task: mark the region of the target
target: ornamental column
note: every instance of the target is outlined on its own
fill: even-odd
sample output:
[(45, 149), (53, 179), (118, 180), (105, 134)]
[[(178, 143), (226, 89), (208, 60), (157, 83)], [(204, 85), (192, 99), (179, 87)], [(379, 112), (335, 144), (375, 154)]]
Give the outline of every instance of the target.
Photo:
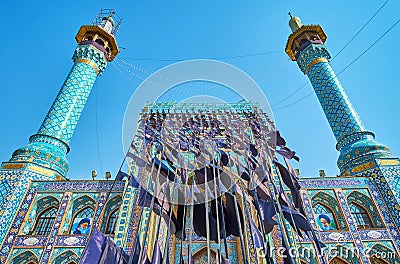
[(331, 57), (325, 45), (327, 37), (320, 25), (303, 25), (298, 17), (291, 17), (289, 23), (292, 33), (288, 39), (285, 51), (293, 61), (297, 61), (297, 63), (302, 72), (308, 76), (330, 125), (337, 142), (336, 147), (340, 154), (337, 164), (340, 170), (341, 176), (349, 176), (354, 174), (351, 169), (369, 162), (374, 162), (376, 158), (386, 158), (392, 156), (388, 147), (375, 141), (375, 135), (371, 132), (366, 130), (360, 118), (355, 110), (330, 64), (329, 61)]
[(65, 155), (69, 152), (69, 143), (97, 76), (101, 75), (107, 65), (119, 52), (115, 37), (120, 25), (121, 20), (115, 22), (115, 15), (113, 10), (101, 10), (91, 25), (86, 25), (82, 26), (75, 37), (78, 44), (72, 58), (74, 64), (42, 124), (37, 133), (30, 137), (29, 144), (19, 149), (14, 152), (10, 161), (2, 164), (3, 168), (14, 167), (16, 163), (24, 164), (28, 163), (32, 163), (53, 174), (51, 178), (56, 178), (60, 179), (64, 178), (68, 170), (68, 162)]

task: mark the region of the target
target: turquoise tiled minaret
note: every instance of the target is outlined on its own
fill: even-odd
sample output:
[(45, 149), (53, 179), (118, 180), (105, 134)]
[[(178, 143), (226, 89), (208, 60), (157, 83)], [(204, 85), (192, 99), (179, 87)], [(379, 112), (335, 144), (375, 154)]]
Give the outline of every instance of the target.
[(353, 173), (351, 169), (369, 161), (373, 161), (377, 158), (382, 158), (391, 157), (390, 150), (384, 145), (377, 142), (373, 133), (366, 130), (360, 118), (355, 110), (330, 64), (329, 61), (331, 57), (324, 43), (327, 38), (320, 25), (302, 25), (299, 17), (291, 17), (289, 24), (292, 30), (292, 34), (289, 37), (286, 47), (286, 52), (293, 61), (296, 61), (302, 72), (308, 76), (322, 107), (337, 141), (336, 147), (340, 152), (338, 164), (341, 174), (349, 176)]
[(299, 17), (291, 17), (289, 25), (293, 32), (289, 37), (285, 51), (293, 61), (297, 61), (297, 63), (302, 72), (308, 76), (311, 83), (319, 100), (333, 132), (337, 140), (336, 148), (340, 151), (338, 162), (341, 176), (362, 177), (372, 177), (386, 203), (392, 216), (396, 221), (400, 230), (400, 160), (392, 156), (388, 147), (376, 141), (373, 133), (366, 130), (337, 77), (329, 62), (331, 57), (324, 43), (327, 38), (320, 25), (302, 25)]
[[(93, 25), (86, 26), (82, 26), (76, 36), (78, 45), (72, 58), (74, 64), (54, 102), (53, 103), (38, 132), (31, 137), (28, 145), (17, 150), (13, 154), (9, 163), (32, 163), (53, 172), (54, 176), (64, 178), (68, 170), (68, 163), (65, 155), (69, 152), (69, 143), (97, 76), (101, 75), (105, 68), (108, 62), (112, 60), (118, 53), (118, 47), (115, 40), (114, 35), (116, 27), (113, 17), (114, 13), (110, 11), (107, 15), (97, 19)], [(6, 166), (10, 164), (6, 163), (2, 164)]]
[[(0, 245), (4, 245), (4, 238), (18, 210), (22, 206), (22, 202), (33, 180), (64, 180), (68, 169), (68, 164), (66, 156), (69, 150), (69, 143), (96, 78), (103, 72), (108, 62), (112, 61), (119, 51), (114, 36), (118, 29), (120, 22), (114, 22), (114, 12), (102, 10), (91, 25), (82, 26), (76, 36), (78, 45), (72, 57), (74, 64), (37, 133), (30, 137), (29, 144), (15, 151), (9, 162), (3, 162), (0, 171), (0, 218)], [(3, 251), (8, 250), (4, 246)]]

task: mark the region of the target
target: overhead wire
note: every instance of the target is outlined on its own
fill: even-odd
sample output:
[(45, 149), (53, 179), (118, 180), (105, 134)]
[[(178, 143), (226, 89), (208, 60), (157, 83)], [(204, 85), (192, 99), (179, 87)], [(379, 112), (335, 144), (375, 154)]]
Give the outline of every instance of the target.
[[(278, 51), (272, 51), (257, 53), (240, 55), (230, 56), (221, 57), (217, 57), (203, 58), (204, 59), (216, 60), (233, 59), (249, 57), (259, 56), (277, 53), (281, 53), (283, 51), (279, 50), (276, 50)], [(169, 62), (179, 62), (183, 61), (190, 60), (192, 59), (182, 59), (184, 58), (178, 59), (163, 59), (143, 58), (124, 58), (123, 56), (122, 61), (123, 59), (127, 60), (126, 59), (138, 61), (150, 61)]]
[[(333, 77), (335, 78), (337, 77), (345, 71), (358, 60), (373, 47), (394, 28), (400, 23), (400, 19), (399, 19), (390, 27), (375, 41), (366, 49), (359, 55), (348, 64), (337, 74)], [(313, 94), (313, 92), (310, 93), (298, 100), (294, 102), (289, 104), (282, 107), (276, 108), (271, 108), (274, 110), (278, 110), (286, 108), (291, 106), (301, 101), (302, 101)], [(305, 85), (301, 86), (304, 87)]]
[[(339, 51), (330, 61), (332, 62), (344, 49), (348, 46), (375, 17), (383, 8), (389, 1), (390, 0), (386, 0), (386, 2), (376, 10), (376, 11), (368, 20), (353, 36)], [(302, 85), (290, 94), (276, 103), (272, 105), (272, 107), (277, 105), (285, 101), (290, 98), (304, 88), (309, 82), (308, 81)], [(304, 98), (302, 99), (304, 99), (311, 95), (311, 93)], [(293, 103), (290, 104), (286, 106), (289, 106), (295, 104)], [(281, 109), (285, 107), (279, 107), (281, 108), (277, 108), (277, 109)], [(295, 102), (298, 102), (302, 100), (299, 100)]]
[(339, 51), (331, 60), (331, 62), (348, 46), (359, 34), (373, 19), (383, 8), (389, 1), (390, 0), (386, 0), (386, 2), (381, 6), (377, 9), (377, 10), (370, 18), (356, 33), (343, 47), (343, 48), (339, 50)]

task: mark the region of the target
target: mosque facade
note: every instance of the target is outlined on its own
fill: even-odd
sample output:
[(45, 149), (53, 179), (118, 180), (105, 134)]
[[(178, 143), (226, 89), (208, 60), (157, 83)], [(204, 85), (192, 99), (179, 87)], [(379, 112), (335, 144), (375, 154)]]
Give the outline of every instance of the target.
[[(329, 63), (330, 55), (325, 43), (327, 36), (320, 25), (302, 25), (299, 18), (291, 17), (289, 24), (291, 31), (285, 51), (311, 82), (337, 141), (339, 176), (327, 177), (322, 170), (318, 178), (299, 177), (291, 165), (296, 158), (276, 129), (274, 124), (258, 105), (245, 101), (230, 105), (202, 104), (146, 103), (139, 116), (138, 127), (126, 159), (126, 172), (121, 171), (115, 180), (67, 180), (69, 143), (94, 82), (119, 52), (115, 37), (121, 22), (112, 10), (102, 10), (91, 25), (82, 26), (76, 36), (78, 45), (72, 57), (74, 64), (53, 104), (36, 134), (30, 137), (28, 145), (15, 151), (10, 160), (2, 163), (0, 170), (0, 263), (68, 263), (88, 263), (80, 259), (88, 250), (92, 230), (97, 229), (128, 254), (130, 263), (371, 263), (400, 263), (400, 159), (391, 155), (389, 148), (375, 140), (375, 135), (366, 129)], [(156, 190), (153, 184), (161, 182), (177, 192), (172, 194)], [(140, 198), (144, 186), (149, 187), (150, 203)], [(211, 174), (218, 180), (218, 187), (204, 185)], [(274, 206), (274, 217), (266, 217), (268, 202)], [(175, 200), (166, 205), (159, 195)], [(254, 177), (258, 178), (254, 188), (250, 188)], [(286, 249), (287, 259), (280, 252), (280, 248)], [(275, 135), (271, 143), (265, 135)], [(212, 223), (212, 219), (216, 220), (216, 234)], [(139, 261), (131, 257), (138, 253)], [(280, 152), (271, 152), (271, 146)], [(221, 185), (227, 186), (221, 194)]]

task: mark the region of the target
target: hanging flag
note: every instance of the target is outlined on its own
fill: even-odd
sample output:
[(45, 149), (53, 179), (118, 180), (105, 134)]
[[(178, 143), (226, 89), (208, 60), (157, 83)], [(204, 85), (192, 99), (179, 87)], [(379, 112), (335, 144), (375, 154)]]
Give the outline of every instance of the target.
[(208, 219), (209, 221), (208, 225), (210, 240), (212, 240), (218, 243), (217, 228), (217, 222), (215, 218), (210, 215), (206, 210), (205, 204), (203, 202), (202, 204), (198, 204), (194, 205), (193, 212), (193, 228), (196, 234), (201, 237), (208, 238), (207, 233), (207, 221), (206, 214), (209, 214)]
[(271, 225), (275, 225), (277, 224), (275, 220), (273, 220), (273, 216), (275, 216), (276, 212), (274, 204), (272, 201), (267, 201), (262, 199), (258, 199), (258, 205), (260, 209), (261, 213), (261, 216), (264, 222), (269, 224)]
[[(161, 250), (159, 246), (158, 239), (157, 241), (156, 239), (154, 248), (153, 252), (153, 256), (152, 259), (151, 264), (162, 264), (163, 262)], [(167, 261), (168, 263), (168, 260)]]
[[(137, 237), (137, 240), (135, 242), (135, 250), (134, 250), (132, 258), (132, 262), (130, 263), (134, 263), (139, 264), (139, 260), (141, 252), (142, 251), (139, 239)], [(146, 252), (144, 251), (142, 254), (142, 259), (144, 257), (141, 262), (141, 264), (151, 264), (149, 260)]]
[(120, 170), (117, 174), (116, 179), (114, 180), (118, 181), (122, 181), (124, 178), (128, 178), (130, 177), (127, 173), (123, 172)]
[(154, 166), (158, 169), (159, 169), (160, 173), (165, 177), (172, 181), (175, 179), (175, 168), (170, 168), (172, 167), (168, 166), (158, 159), (159, 158), (154, 157), (152, 163), (153, 161)]
[(108, 237), (106, 241), (105, 246), (98, 264), (107, 264), (111, 263), (120, 264), (128, 264), (129, 260), (129, 255), (125, 253), (122, 249), (118, 247), (112, 239)]
[(261, 233), (252, 219), (250, 217), (251, 233), (252, 231), (253, 240), (254, 244), (257, 249), (265, 249), (263, 240), (264, 241)]
[(240, 206), (237, 200), (235, 205), (235, 197), (231, 194), (227, 192), (226, 194), (225, 192), (225, 204), (224, 208), (225, 226), (227, 236), (232, 235), (237, 236), (235, 237), (240, 237), (240, 233), (244, 230), (244, 224), (243, 213)]
[(239, 163), (237, 166), (238, 171), (241, 178), (247, 181), (250, 181), (250, 174), (248, 170)]
[(96, 228), (94, 228), (88, 242), (88, 244), (84, 253), (80, 261), (80, 264), (98, 264), (101, 255), (103, 250), (103, 245), (105, 244), (107, 237)]
[(127, 264), (129, 260), (129, 256), (123, 250), (117, 246), (111, 238), (107, 237), (101, 232), (96, 228), (94, 228), (90, 237), (85, 251), (80, 261), (80, 264), (106, 264), (110, 263)]
[(137, 166), (141, 167), (145, 167), (147, 164), (147, 162), (141, 158), (134, 154), (130, 152), (128, 152), (127, 155), (129, 157), (135, 162)]
[[(295, 230), (301, 235), (300, 230), (307, 231), (311, 231), (312, 228), (307, 218), (296, 210), (283, 205), (280, 205), (284, 217)], [(266, 201), (262, 199), (258, 199), (259, 205), (262, 212), (262, 216), (264, 221), (270, 224), (277, 224), (272, 218), (277, 212), (273, 201)]]
[(181, 240), (185, 240), (186, 236), (185, 227), (185, 205), (181, 204), (178, 204), (177, 207), (178, 207), (177, 211), (176, 222), (176, 230), (175, 234), (177, 238)]
[(277, 129), (276, 131), (276, 145), (279, 146), (286, 146), (286, 142), (281, 136), (279, 131)]
[[(141, 188), (139, 192), (138, 202), (138, 206), (144, 207), (148, 207), (152, 209), (156, 215), (161, 216), (167, 224), (167, 225), (169, 229), (172, 234), (176, 234), (177, 228), (179, 225), (176, 218), (174, 214), (169, 211), (172, 209), (166, 210), (160, 203), (156, 197), (155, 197), (143, 188)], [(153, 205), (151, 203), (154, 198)]]
[(304, 231), (312, 231), (312, 228), (307, 218), (301, 214), (297, 211), (293, 209), (282, 205), (283, 206), (281, 206), (284, 217), (298, 233), (300, 233), (299, 229), (303, 230)]
[(296, 153), (297, 152), (293, 151), (287, 147), (282, 147), (281, 145), (280, 149), (276, 149), (276, 152), (282, 156), (288, 159), (294, 159), (299, 162), (300, 161), (299, 157), (295, 155)]
[(295, 204), (296, 208), (301, 208), (301, 199), (299, 191), (298, 191), (301, 187), (298, 182), (298, 180), (291, 175), (285, 167), (285, 166), (275, 160), (274, 161), (275, 165), (277, 166), (281, 176), (284, 183), (290, 190), (293, 200)]
[(294, 179), (299, 180), (299, 178), (295, 170), (292, 166), (287, 158), (284, 158), (285, 162), (287, 166), (287, 168), (289, 172)]
[(133, 175), (131, 175), (126, 177), (129, 177), (129, 181), (128, 185), (133, 187), (135, 188), (139, 188), (139, 183)]

